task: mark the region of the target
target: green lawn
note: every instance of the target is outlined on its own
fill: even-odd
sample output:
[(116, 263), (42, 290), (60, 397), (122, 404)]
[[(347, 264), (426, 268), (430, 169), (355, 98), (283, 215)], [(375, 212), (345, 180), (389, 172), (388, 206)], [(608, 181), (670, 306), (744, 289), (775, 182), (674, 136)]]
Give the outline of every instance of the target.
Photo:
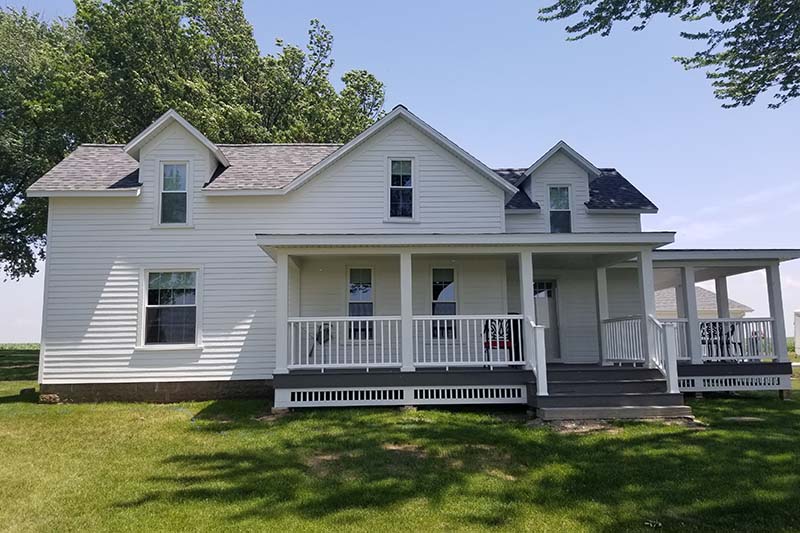
[[(523, 411), (435, 410), (403, 411), (394, 409), (306, 411), (275, 418), (268, 415), (268, 406), (262, 401), (224, 401), (158, 405), (117, 403), (49, 405), (35, 404), (35, 396), (19, 396), (19, 389), (35, 386), (35, 355), (17, 350), (0, 351), (0, 375), (17, 381), (0, 381), (0, 531), (299, 530), (439, 530), (499, 528), (550, 531), (598, 531), (649, 530), (656, 526), (668, 531), (735, 530), (800, 530), (796, 501), (800, 495), (800, 401), (779, 401), (776, 394), (706, 399), (692, 404), (696, 414), (709, 425), (706, 429), (656, 423), (624, 423), (580, 435), (529, 425)], [(729, 416), (749, 416), (763, 419), (749, 422), (725, 420)]]

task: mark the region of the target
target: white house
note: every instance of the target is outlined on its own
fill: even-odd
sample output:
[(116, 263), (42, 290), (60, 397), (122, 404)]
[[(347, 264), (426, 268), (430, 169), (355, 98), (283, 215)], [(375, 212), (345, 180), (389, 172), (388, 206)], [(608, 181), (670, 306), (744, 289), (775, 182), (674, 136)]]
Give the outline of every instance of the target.
[[(115, 398), (166, 401), (191, 398), (273, 395), (276, 407), (492, 403), (528, 403), (544, 417), (645, 416), (686, 414), (680, 391), (790, 389), (786, 339), (781, 297), (779, 263), (800, 257), (798, 250), (673, 250), (674, 232), (642, 232), (639, 218), (658, 209), (615, 169), (597, 167), (561, 141), (525, 169), (490, 169), (400, 105), (347, 144), (216, 144), (171, 110), (126, 145), (82, 145), (29, 188), (28, 195), (49, 197), (48, 251), (39, 380), (43, 391), (78, 400)], [(724, 292), (726, 276), (766, 269), (771, 316), (733, 319), (723, 304), (719, 319), (699, 319), (694, 283), (714, 279)], [(656, 318), (655, 290), (679, 287), (682, 318), (661, 321)]]

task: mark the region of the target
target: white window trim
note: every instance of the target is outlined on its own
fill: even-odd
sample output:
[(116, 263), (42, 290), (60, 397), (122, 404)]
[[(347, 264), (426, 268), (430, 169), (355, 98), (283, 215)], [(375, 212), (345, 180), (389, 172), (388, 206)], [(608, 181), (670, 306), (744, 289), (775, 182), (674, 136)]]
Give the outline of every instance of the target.
[[(575, 207), (573, 203), (573, 193), (571, 184), (563, 183), (548, 183), (545, 185), (546, 189), (546, 216), (548, 231), (548, 233), (552, 233), (552, 229), (550, 220), (551, 206), (550, 192), (552, 188), (567, 188), (568, 192), (568, 198), (570, 218), (570, 233), (575, 233)], [(565, 211), (563, 210), (554, 210), (557, 211)]]
[[(370, 270), (372, 283), (372, 298), (371, 302), (373, 306), (373, 313), (372, 317), (362, 317), (365, 318), (374, 318), (377, 316), (376, 307), (377, 309), (375, 291), (375, 268), (371, 265), (363, 265), (355, 264), (346, 266), (346, 276), (344, 285), (345, 289), (345, 304), (344, 316), (351, 318), (349, 311), (349, 304), (351, 304), (349, 287), (350, 283), (350, 272), (354, 269), (361, 269)], [(341, 342), (349, 344), (354, 343), (356, 345), (360, 344), (367, 345), (374, 343), (372, 339), (350, 339), (346, 338)]]
[[(349, 310), (349, 303), (372, 303), (373, 307), (373, 313), (372, 317), (376, 316), (375, 280), (374, 269), (372, 266), (348, 265), (346, 270), (347, 272), (346, 276), (345, 289), (346, 308), (345, 311), (347, 317), (350, 317)], [(352, 269), (361, 270), (369, 270), (370, 272), (372, 290), (371, 293), (371, 298), (370, 302), (363, 302), (365, 301), (355, 302), (350, 300), (350, 276)]]
[[(171, 228), (184, 229), (193, 227), (192, 218), (193, 193), (192, 178), (192, 168), (191, 161), (187, 160), (159, 160), (158, 164), (158, 168), (155, 204), (154, 228), (165, 229)], [(161, 208), (163, 188), (164, 168), (165, 165), (175, 165), (180, 164), (186, 165), (186, 223), (161, 223)]]
[[(202, 327), (203, 321), (203, 269), (197, 266), (175, 265), (166, 265), (144, 268), (140, 269), (139, 284), (139, 317), (137, 331), (137, 340), (135, 348), (138, 351), (167, 351), (196, 350), (204, 348), (201, 341), (203, 337)], [(154, 272), (196, 272), (195, 301), (196, 313), (195, 336), (195, 344), (145, 344), (145, 331), (149, 273)]]
[[(455, 315), (451, 315), (456, 317), (459, 313), (460, 301), (458, 274), (458, 268), (454, 265), (445, 265), (435, 264), (430, 267), (429, 289), (430, 305), (428, 308), (430, 315), (433, 315), (433, 305), (435, 302), (433, 298), (433, 281), (434, 283), (433, 273), (435, 269), (449, 269), (453, 270), (453, 282), (455, 286), (454, 289), (455, 300), (453, 302), (445, 301), (440, 303), (455, 303)], [(450, 315), (441, 315), (444, 316), (452, 316)]]
[[(385, 168), (385, 208), (384, 223), (419, 223), (419, 175), (417, 162), (415, 157), (410, 155), (406, 156), (402, 155), (392, 155), (387, 158)], [(412, 217), (394, 217), (390, 216), (391, 208), (391, 167), (392, 161), (406, 161), (411, 160), (412, 190)]]

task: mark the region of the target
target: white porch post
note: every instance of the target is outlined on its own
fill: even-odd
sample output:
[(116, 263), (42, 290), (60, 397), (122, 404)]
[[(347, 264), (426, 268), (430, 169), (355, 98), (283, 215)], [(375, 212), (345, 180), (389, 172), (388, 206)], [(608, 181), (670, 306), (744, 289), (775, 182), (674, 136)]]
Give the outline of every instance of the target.
[(784, 316), (781, 285), (780, 276), (779, 263), (770, 264), (766, 269), (767, 285), (769, 303), (770, 315), (773, 321), (772, 328), (775, 354), (778, 360), (782, 362), (788, 362), (788, 356), (787, 341)]
[(655, 296), (653, 266), (653, 252), (649, 249), (644, 249), (638, 253), (638, 268), (642, 318), (641, 323), (641, 337), (643, 353), (645, 357), (646, 364), (650, 366), (650, 333), (648, 325), (650, 315), (655, 316)]
[(597, 311), (599, 328), (600, 358), (601, 364), (605, 364), (606, 356), (606, 346), (605, 331), (603, 322), (609, 318), (607, 275), (605, 266), (596, 268), (596, 293)]
[(283, 252), (278, 252), (276, 258), (277, 269), (276, 280), (276, 354), (275, 374), (281, 374), (288, 373), (288, 317), (289, 275), (289, 257), (287, 253)]
[(523, 321), (523, 346), (527, 369), (534, 370), (536, 379), (536, 392), (539, 397), (548, 395), (546, 360), (543, 329), (539, 326), (534, 327), (536, 320), (532, 250), (526, 249), (519, 253), (519, 272), (520, 298)]
[(694, 266), (685, 266), (680, 269), (681, 273), (681, 288), (683, 295), (684, 315), (687, 320), (687, 347), (691, 358), (692, 364), (702, 364), (702, 348), (700, 334), (700, 327), (698, 315), (696, 293)]
[(402, 360), (401, 371), (408, 372), (415, 370), (414, 361), (413, 315), (412, 294), (412, 256), (410, 251), (400, 253), (401, 324), (401, 350)]
[(723, 276), (715, 279), (716, 304), (717, 308), (718, 318), (730, 318), (730, 312), (728, 292), (727, 277)]

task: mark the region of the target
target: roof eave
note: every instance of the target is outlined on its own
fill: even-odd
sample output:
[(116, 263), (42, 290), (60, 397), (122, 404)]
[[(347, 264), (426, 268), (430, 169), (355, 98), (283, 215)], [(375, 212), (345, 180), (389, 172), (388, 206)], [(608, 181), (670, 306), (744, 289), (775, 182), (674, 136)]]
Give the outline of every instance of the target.
[(286, 189), (277, 188), (263, 189), (225, 189), (219, 188), (217, 189), (207, 188), (200, 189), (204, 195), (211, 196), (279, 196), (284, 195), (287, 193)]
[(594, 214), (655, 214), (659, 211), (657, 207), (651, 208), (601, 208), (585, 206), (587, 212)]
[(28, 190), (25, 194), (29, 197), (120, 197), (138, 197), (141, 193), (141, 186), (133, 188), (78, 190)]

